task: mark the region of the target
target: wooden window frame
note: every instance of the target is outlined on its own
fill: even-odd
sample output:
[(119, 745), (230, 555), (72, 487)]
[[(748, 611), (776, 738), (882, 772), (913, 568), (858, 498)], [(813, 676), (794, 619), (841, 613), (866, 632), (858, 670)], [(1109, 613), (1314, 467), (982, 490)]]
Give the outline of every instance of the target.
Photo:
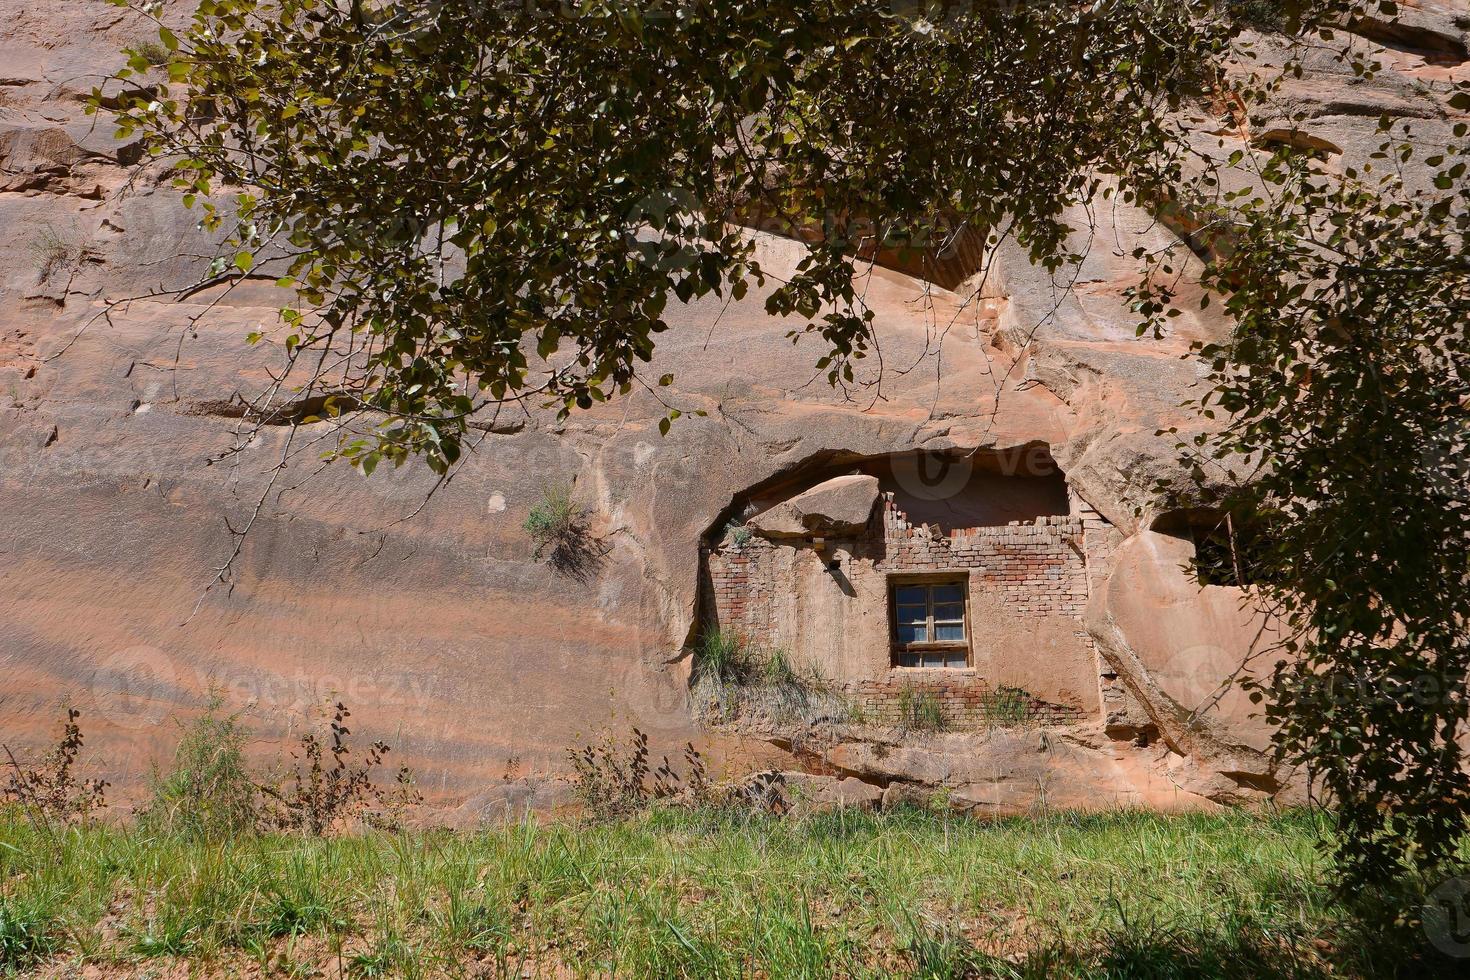
[[(886, 582), (887, 594), (885, 598), (888, 610), (891, 666), (898, 669), (913, 670), (973, 669), (970, 591), (969, 573), (965, 572), (937, 572), (933, 573), (890, 575)], [(960, 622), (964, 637), (961, 641), (928, 641), (905, 643), (899, 642), (897, 589), (904, 587), (923, 586), (925, 590), (926, 620), (926, 636), (935, 636), (933, 588), (945, 585), (959, 586), (962, 594), (962, 618)], [(965, 660), (964, 667), (908, 665), (901, 662), (905, 655), (931, 653), (953, 653), (962, 650)]]

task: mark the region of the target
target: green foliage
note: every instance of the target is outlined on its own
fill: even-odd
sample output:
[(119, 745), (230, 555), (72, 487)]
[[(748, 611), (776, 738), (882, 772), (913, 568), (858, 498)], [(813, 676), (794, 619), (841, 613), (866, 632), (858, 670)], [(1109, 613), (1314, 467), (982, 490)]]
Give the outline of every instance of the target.
[(1032, 697), (1028, 692), (1018, 688), (1002, 686), (994, 691), (990, 692), (982, 699), (981, 708), (985, 720), (991, 724), (1002, 726), (1019, 725), (1028, 721)]
[(903, 732), (936, 733), (947, 730), (948, 722), (941, 703), (933, 692), (917, 689), (906, 685), (899, 693), (898, 704), (899, 721), (898, 726)]
[(522, 526), (535, 543), (535, 557), (538, 561), (549, 555), (553, 558), (569, 550), (579, 547), (586, 533), (585, 512), (574, 503), (571, 487), (565, 484), (549, 484), (543, 488), (540, 498), (531, 508)]
[(155, 774), (152, 800), (139, 816), (146, 824), (183, 837), (204, 840), (220, 840), (254, 832), (258, 819), (256, 778), (243, 756), (248, 733), (239, 723), (239, 716), (222, 714), (222, 700), (212, 697), (203, 714), (183, 732), (170, 770), (164, 775)]
[(21, 818), (0, 816), (0, 908), (21, 908), (25, 953), (0, 969), (26, 970), (51, 955), (44, 972), (61, 972), (86, 949), (88, 961), (126, 973), (171, 975), (244, 974), (259, 969), (253, 940), (285, 891), (296, 905), (329, 904), (331, 912), (291, 918), (273, 947), (269, 972), (335, 976), (358, 955), (364, 971), (647, 976), (942, 976), (1264, 978), (1449, 976), (1455, 964), (1388, 928), (1399, 911), (1424, 898), (1405, 893), (1361, 923), (1322, 884), (1327, 865), (1313, 843), (1332, 828), (1328, 819), (1304, 812), (1163, 815), (1129, 812), (978, 821), (912, 808), (872, 815), (852, 810), (781, 818), (745, 810), (655, 806), (622, 820), (582, 823), (520, 821), (470, 832), (380, 833), (324, 838), (284, 835), (204, 841), (135, 828), (94, 825), (69, 830), (57, 844)]
[(734, 548), (741, 548), (753, 538), (754, 534), (751, 528), (744, 524), (736, 521), (730, 521), (725, 528), (724, 536)]
[[(548, 394), (566, 412), (632, 390), (665, 329), (667, 303), (711, 295), (742, 297), (752, 284), (769, 284), (768, 311), (793, 318), (791, 337), (815, 336), (817, 364), (833, 384), (847, 384), (871, 349), (871, 317), (850, 259), (885, 246), (932, 259), (960, 234), (985, 246), (1009, 236), (1054, 271), (1070, 251), (1066, 206), (1091, 199), (1107, 173), (1128, 186), (1154, 186), (1170, 175), (1171, 111), (1196, 90), (1227, 46), (1233, 25), (1185, 0), (948, 5), (941, 17), (889, 0), (695, 2), (673, 9), (601, 2), (548, 6), (382, 0), (326, 5), (315, 0), (209, 0), (182, 31), (160, 29), (169, 77), (121, 108), (118, 129), (172, 162), (175, 182), (208, 227), (230, 234), (213, 277), (270, 276), (299, 291), (299, 306), (284, 312), (287, 357), (310, 389), (324, 349), (359, 351), (335, 383), (384, 420), (367, 436), (345, 436), (339, 450), (366, 471), (419, 454), (442, 473), (459, 460), (469, 420), (529, 392)], [(806, 251), (795, 275), (771, 281), (737, 222), (792, 236)], [(132, 50), (124, 77), (153, 71), (147, 51)]]
[(833, 691), (830, 682), (812, 667), (800, 668), (791, 662), (788, 652), (779, 648), (763, 649), (749, 644), (734, 632), (713, 630), (703, 633), (694, 651), (693, 692), (697, 708), (707, 721), (722, 723), (742, 718), (780, 726), (792, 724), (809, 725), (825, 722), (859, 723), (850, 704)]
[(148, 66), (159, 67), (167, 65), (171, 57), (169, 50), (160, 41), (149, 39), (141, 42), (134, 47), (133, 51), (145, 61)]
[(8, 972), (26, 969), (41, 959), (59, 950), (65, 941), (60, 933), (53, 910), (38, 902), (27, 902), (0, 896), (0, 971)]
[(701, 636), (695, 651), (694, 669), (696, 676), (709, 678), (723, 683), (738, 684), (749, 678), (751, 667), (744, 640), (734, 632), (715, 629), (704, 632)]
[(761, 678), (765, 684), (774, 686), (801, 684), (802, 678), (792, 665), (786, 652), (779, 648), (772, 648), (761, 666)]
[[(244, 750), (249, 733), (239, 723), (239, 715), (223, 715), (221, 699), (213, 698), (200, 718), (185, 730), (168, 773), (154, 776), (153, 800), (139, 812), (140, 822), (156, 831), (188, 839), (211, 841), (248, 836), (265, 827), (321, 836), (364, 824), (386, 828), (399, 826), (407, 809), (422, 801), (409, 770), (401, 766), (387, 782), (377, 777), (385, 767), (389, 747), (381, 741), (370, 744), (359, 762), (351, 759), (351, 732), (345, 725), (350, 713), (342, 703), (334, 704), (325, 738), (311, 730), (301, 734), (294, 762), (282, 786), (262, 776), (247, 763)], [(148, 935), (162, 941), (172, 933), (149, 928)]]
[[(1201, 434), (1181, 446), (1194, 488), (1175, 487), (1181, 506), (1209, 505), (1226, 516), (1232, 574), (1278, 615), (1283, 635), (1278, 645), (1256, 651), (1266, 677), (1248, 684), (1277, 733), (1279, 761), (1303, 767), (1334, 806), (1341, 825), (1335, 851), (1348, 888), (1387, 881), (1411, 869), (1447, 874), (1463, 867), (1458, 843), (1470, 827), (1470, 777), (1463, 748), (1470, 733), (1470, 589), (1470, 470), (1470, 364), (1465, 345), (1470, 326), (1469, 125), (1456, 122), (1450, 140), (1424, 149), (1413, 135), (1418, 122), (1393, 123), (1385, 116), (1381, 146), (1361, 165), (1325, 167), (1311, 154), (1288, 147), (1237, 153), (1180, 201), (1200, 232), (1193, 245), (1207, 256), (1204, 283), (1238, 325), (1228, 342), (1200, 347), (1211, 388), (1195, 407), (1226, 422), (1220, 435)], [(1178, 309), (1171, 292), (1151, 280), (1137, 293), (1156, 330)], [(1459, 111), (1470, 109), (1470, 82), (1441, 84), (1438, 94)], [(1359, 47), (1341, 55), (1355, 75), (1370, 76), (1379, 68)], [(1420, 158), (1429, 180), (1411, 184), (1404, 175)], [(1201, 567), (1220, 566), (1222, 555), (1201, 547)], [(1211, 194), (1209, 188), (1234, 184), (1242, 190)]]

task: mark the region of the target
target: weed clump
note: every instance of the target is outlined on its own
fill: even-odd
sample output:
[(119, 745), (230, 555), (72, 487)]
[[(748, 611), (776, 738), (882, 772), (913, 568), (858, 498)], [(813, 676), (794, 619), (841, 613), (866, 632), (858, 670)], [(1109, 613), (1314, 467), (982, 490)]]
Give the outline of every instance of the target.
[(361, 823), (377, 829), (398, 829), (408, 808), (423, 801), (408, 767), (400, 767), (386, 786), (375, 778), (385, 765), (390, 746), (380, 741), (371, 744), (361, 762), (351, 760), (350, 732), (345, 723), (351, 712), (341, 703), (334, 704), (326, 738), (310, 730), (301, 735), (291, 771), (282, 785), (257, 773), (246, 760), (244, 750), (248, 734), (235, 715), (222, 715), (220, 700), (212, 700), (203, 715), (185, 731), (168, 774), (155, 774), (152, 800), (139, 814), (142, 824), (192, 840), (218, 841), (260, 831), (281, 830), (319, 838)]
[(903, 733), (938, 733), (948, 730), (949, 724), (942, 704), (934, 692), (918, 690), (907, 686), (900, 691), (898, 701), (899, 730)]
[(46, 224), (34, 235), (29, 244), (29, 249), (38, 264), (39, 283), (45, 284), (58, 275), (75, 271), (88, 255), (87, 247), (57, 232), (52, 225)]
[(987, 695), (982, 702), (982, 714), (989, 724), (1003, 727), (1022, 725), (1030, 719), (1031, 694), (1019, 688), (1002, 686)]
[(236, 715), (221, 714), (222, 700), (212, 697), (204, 713), (185, 731), (176, 750), (172, 768), (165, 774), (154, 773), (152, 799), (139, 816), (144, 824), (194, 840), (222, 840), (255, 830), (258, 820), (256, 780), (245, 759), (244, 750), (247, 734)]
[(595, 742), (568, 753), (572, 768), (574, 794), (584, 813), (596, 820), (614, 820), (639, 812), (655, 801), (673, 801), (692, 807), (705, 806), (717, 801), (702, 755), (688, 742), (685, 748), (685, 775), (680, 778), (665, 755), (657, 767), (652, 765), (647, 735), (635, 727), (626, 743), (621, 743), (609, 733), (605, 733)]
[(300, 738), (300, 751), (286, 790), (263, 785), (259, 789), (267, 800), (266, 821), (275, 828), (318, 837), (360, 821), (378, 829), (398, 829), (405, 809), (422, 801), (408, 767), (399, 767), (389, 788), (380, 787), (372, 777), (385, 763), (390, 747), (380, 740), (371, 744), (361, 763), (350, 760), (349, 731), (345, 723), (351, 713), (341, 702), (335, 704), (325, 741), (314, 732), (306, 732)]
[(62, 736), (54, 748), (38, 763), (28, 767), (20, 763), (7, 746), (4, 750), (12, 772), (0, 798), (25, 810), (33, 819), (49, 825), (52, 821), (67, 823), (85, 820), (105, 805), (106, 780), (97, 779), (79, 779), (74, 771), (85, 739), (77, 722), (81, 712), (69, 708)]
[(840, 722), (852, 721), (853, 711), (846, 701), (833, 691), (829, 682), (815, 670), (798, 668), (782, 648), (759, 649), (729, 631), (711, 630), (702, 636), (694, 651), (694, 698), (704, 716), (720, 723), (742, 718), (773, 724)]
[(38, 903), (22, 901), (7, 897), (0, 897), (0, 972), (8, 973), (26, 969), (61, 949), (63, 940), (53, 914)]
[(754, 538), (754, 531), (747, 525), (738, 521), (730, 521), (724, 529), (724, 540), (728, 541), (733, 548), (742, 548)]
[(579, 581), (587, 580), (596, 571), (602, 557), (592, 536), (585, 510), (574, 502), (570, 485), (552, 484), (544, 487), (540, 498), (531, 508), (522, 526), (535, 544), (533, 556), (536, 561), (545, 560), (555, 570)]

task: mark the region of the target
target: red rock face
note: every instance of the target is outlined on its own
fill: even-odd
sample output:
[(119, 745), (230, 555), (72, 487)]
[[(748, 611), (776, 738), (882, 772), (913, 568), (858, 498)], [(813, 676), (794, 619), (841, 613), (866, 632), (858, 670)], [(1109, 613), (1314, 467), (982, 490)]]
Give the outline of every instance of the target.
[[(699, 303), (677, 310), (651, 372), (676, 375), (670, 398), (687, 416), (661, 438), (662, 405), (639, 393), (559, 423), (533, 407), (497, 423), (452, 481), (421, 509), (432, 478), (412, 467), (365, 479), (341, 465), (279, 464), (288, 428), (269, 426), (245, 452), (230, 454), (242, 429), (235, 402), (268, 384), (269, 357), (246, 345), (245, 334), (273, 320), (282, 296), (266, 282), (177, 302), (141, 298), (100, 318), (105, 302), (190, 283), (214, 249), (154, 172), (132, 172), (138, 149), (114, 142), (108, 124), (82, 115), (83, 94), (120, 63), (119, 48), (150, 36), (147, 24), (101, 0), (41, 4), (0, 0), (0, 646), (0, 738), (24, 754), (47, 742), (67, 702), (82, 709), (89, 760), (128, 794), (174, 747), (177, 729), (217, 692), (259, 736), (259, 752), (273, 756), (331, 698), (348, 702), (360, 737), (386, 739), (435, 802), (481, 808), (544, 803), (524, 777), (564, 772), (564, 749), (606, 727), (641, 726), (661, 750), (697, 740), (720, 767), (799, 766), (783, 747), (695, 725), (685, 644), (697, 619), (701, 539), (742, 493), (839, 458), (1048, 446), (1082, 507), (1126, 538), (1155, 517), (1149, 489), (1174, 466), (1173, 442), (1155, 430), (1197, 424), (1177, 407), (1198, 377), (1196, 365), (1179, 357), (1193, 339), (1222, 336), (1221, 323), (1185, 316), (1166, 341), (1139, 340), (1119, 294), (1132, 280), (1131, 245), (1163, 245), (1169, 234), (1143, 213), (1101, 208), (1096, 240), (1129, 245), (1093, 249), (1070, 294), (1013, 255), (1001, 255), (986, 298), (924, 285), (896, 271), (876, 269), (868, 291), (888, 363), (920, 366), (884, 379), (881, 398), (847, 396), (810, 382), (816, 349), (792, 348), (756, 290), (739, 304)], [(1186, 740), (1153, 670), (1178, 658), (1131, 635), (1145, 612), (1113, 606), (1085, 625), (1108, 638), (1104, 662), (1167, 739), (1144, 750), (1076, 731), (1051, 769), (1072, 788), (1050, 799), (1171, 801), (1157, 775), (1168, 767), (1223, 768), (1218, 744), (1257, 743), (1227, 734)], [(1395, 55), (1400, 70), (1352, 87), (1325, 62), (1291, 94), (1314, 135), (1353, 157), (1364, 153), (1381, 110), (1424, 114), (1427, 134), (1443, 117), (1410, 83), (1466, 70), (1451, 54), (1462, 28), (1447, 11), (1426, 5), (1410, 12), (1419, 28), (1449, 39), (1427, 54), (1405, 41)], [(1033, 803), (1038, 763), (1010, 745), (992, 768), (938, 765), (930, 748), (909, 776), (848, 743), (843, 772), (879, 786), (930, 785), (929, 769), (960, 772), (967, 787), (999, 778), (1007, 789), (974, 790), (977, 808)], [(570, 577), (537, 560), (522, 523), (548, 484), (570, 483), (597, 545), (584, 576)], [(1143, 566), (1131, 560), (1088, 568), (1101, 595), (1108, 575), (1170, 597), (1171, 614), (1198, 623), (1163, 565)], [(253, 527), (225, 583), (211, 584), (252, 514)], [(1202, 777), (1199, 798), (1232, 794)], [(790, 246), (763, 240), (772, 266)], [(168, 16), (183, 19), (191, 4), (172, 3)]]

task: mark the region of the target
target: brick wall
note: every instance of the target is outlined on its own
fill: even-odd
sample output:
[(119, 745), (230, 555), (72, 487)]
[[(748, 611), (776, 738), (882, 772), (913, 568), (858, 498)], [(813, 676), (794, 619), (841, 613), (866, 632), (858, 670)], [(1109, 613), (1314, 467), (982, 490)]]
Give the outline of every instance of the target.
[(1082, 718), (1084, 712), (1069, 706), (1052, 704), (1021, 691), (1010, 689), (996, 690), (985, 678), (962, 672), (930, 671), (908, 671), (879, 680), (857, 682), (848, 692), (851, 699), (861, 710), (865, 720), (873, 724), (896, 726), (904, 721), (903, 712), (906, 698), (911, 703), (922, 696), (937, 700), (947, 727), (960, 730), (981, 729), (995, 725), (1020, 724), (1059, 724), (1074, 723)]
[[(874, 723), (898, 723), (903, 697), (926, 692), (938, 700), (948, 723), (955, 728), (982, 728), (1023, 712), (1027, 721), (1053, 723), (1079, 720), (1085, 713), (1077, 707), (1028, 696), (1018, 708), (1015, 690), (1003, 691), (979, 670), (941, 670), (892, 668), (887, 624), (888, 576), (900, 574), (962, 572), (969, 578), (972, 599), (983, 600), (987, 620), (974, 625), (982, 631), (1001, 622), (1016, 638), (1001, 655), (1022, 658), (1038, 654), (1025, 646), (1033, 629), (1061, 636), (1091, 664), (1096, 662), (1081, 620), (1089, 595), (1087, 534), (1082, 518), (1071, 516), (1042, 517), (1033, 522), (953, 530), (948, 536), (935, 527), (915, 526), (886, 493), (864, 533), (848, 540), (827, 541), (820, 557), (802, 540), (770, 541), (754, 535), (738, 547), (727, 540), (708, 552), (705, 616), (722, 630), (734, 631), (756, 646), (780, 646), (791, 652), (802, 646), (803, 634), (833, 628), (791, 611), (793, 591), (804, 587), (794, 569), (803, 561), (824, 561), (840, 555), (848, 562), (855, 602), (864, 604), (871, 614), (840, 628), (864, 633), (876, 650), (841, 677), (825, 671)], [(1096, 687), (1097, 677), (1089, 666), (1081, 670), (1073, 688)], [(772, 612), (782, 602), (787, 610), (784, 616)]]
[(1044, 517), (1033, 523), (954, 530), (948, 537), (930, 528), (912, 526), (889, 498), (883, 501), (884, 558), (876, 564), (881, 570), (893, 572), (947, 570), (969, 570), (978, 583), (997, 592), (1018, 614), (1081, 616), (1087, 602), (1088, 586), (1082, 522), (1073, 517)]

